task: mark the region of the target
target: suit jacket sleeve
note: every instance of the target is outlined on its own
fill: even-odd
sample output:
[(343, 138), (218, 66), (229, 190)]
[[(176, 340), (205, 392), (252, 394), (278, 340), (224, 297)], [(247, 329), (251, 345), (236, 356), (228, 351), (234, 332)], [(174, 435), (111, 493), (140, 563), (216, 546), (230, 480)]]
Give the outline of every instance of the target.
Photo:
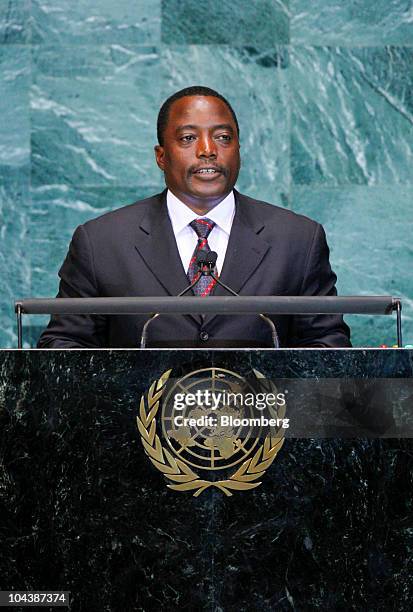
[[(99, 297), (99, 293), (96, 280), (93, 249), (89, 239), (87, 230), (85, 226), (79, 226), (74, 233), (66, 258), (59, 272), (60, 281), (59, 290), (57, 297), (69, 298), (86, 297)], [(38, 343), (38, 348), (100, 348), (105, 346), (106, 330), (106, 316), (62, 315), (60, 316), (52, 316), (48, 327), (42, 334)]]
[[(350, 347), (350, 332), (341, 315), (312, 315), (310, 316), (296, 316), (292, 318), (292, 327), (290, 335), (293, 347)], [(306, 296), (333, 296), (338, 294), (335, 285), (337, 278), (331, 268), (329, 261), (329, 251), (324, 230), (320, 224), (315, 224), (315, 230), (309, 247), (300, 294)]]

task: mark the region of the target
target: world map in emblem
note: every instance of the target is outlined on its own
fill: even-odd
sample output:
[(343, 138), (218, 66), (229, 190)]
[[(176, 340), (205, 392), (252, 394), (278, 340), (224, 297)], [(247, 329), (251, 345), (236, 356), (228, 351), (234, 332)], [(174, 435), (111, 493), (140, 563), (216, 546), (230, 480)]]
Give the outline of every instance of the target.
[(251, 427), (250, 420), (258, 415), (254, 405), (245, 405), (241, 400), (248, 395), (253, 396), (261, 389), (261, 382), (254, 376), (251, 380), (227, 369), (210, 367), (191, 372), (181, 378), (170, 381), (162, 407), (162, 431), (169, 447), (176, 456), (189, 465), (196, 468), (210, 471), (225, 470), (245, 460), (261, 442), (262, 426)]

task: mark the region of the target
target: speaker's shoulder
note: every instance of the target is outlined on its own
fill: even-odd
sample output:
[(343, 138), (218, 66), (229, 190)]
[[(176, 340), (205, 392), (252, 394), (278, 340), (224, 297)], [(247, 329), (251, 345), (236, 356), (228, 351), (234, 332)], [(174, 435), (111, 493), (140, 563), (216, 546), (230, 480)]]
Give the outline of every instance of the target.
[(274, 224), (279, 227), (281, 224), (284, 228), (291, 227), (300, 230), (306, 229), (313, 232), (319, 223), (304, 215), (295, 212), (282, 206), (259, 200), (250, 197), (242, 194), (237, 194), (237, 200), (239, 204), (248, 215), (255, 219), (260, 219), (266, 225), (270, 225)]
[(115, 229), (126, 224), (134, 224), (135, 227), (151, 208), (162, 205), (163, 198), (163, 194), (161, 193), (142, 200), (139, 200), (131, 204), (119, 207), (98, 217), (88, 221), (84, 225), (88, 231), (95, 231), (100, 229), (112, 227)]

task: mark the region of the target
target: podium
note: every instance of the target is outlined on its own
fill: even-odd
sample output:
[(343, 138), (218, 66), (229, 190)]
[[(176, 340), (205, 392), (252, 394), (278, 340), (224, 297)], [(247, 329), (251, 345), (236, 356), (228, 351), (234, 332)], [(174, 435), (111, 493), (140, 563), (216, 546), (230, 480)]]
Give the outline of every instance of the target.
[(407, 349), (199, 350), (7, 350), (0, 352), (1, 434), (1, 554), (0, 571), (2, 590), (55, 589), (71, 591), (71, 611), (172, 610), (271, 610), (408, 609), (411, 601), (410, 551), (412, 441), (408, 438), (381, 438), (377, 436), (287, 438), (256, 488), (227, 495), (213, 486), (198, 494), (170, 489), (166, 477), (151, 461), (137, 425), (142, 396), (146, 400), (152, 384), (170, 369), (179, 376), (205, 368), (231, 371), (243, 376), (252, 369), (273, 380), (388, 380), (400, 386), (404, 408), (395, 400), (394, 411), (409, 410), (413, 362), (413, 351)]

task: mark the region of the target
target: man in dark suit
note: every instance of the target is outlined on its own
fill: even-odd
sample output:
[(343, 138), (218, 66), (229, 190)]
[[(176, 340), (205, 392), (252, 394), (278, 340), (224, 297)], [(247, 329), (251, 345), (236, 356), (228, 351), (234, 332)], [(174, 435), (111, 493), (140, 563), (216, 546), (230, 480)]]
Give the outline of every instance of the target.
[[(176, 295), (195, 278), (194, 260), (199, 249), (218, 252), (217, 272), (223, 282), (242, 295), (335, 295), (335, 276), (330, 267), (328, 248), (322, 226), (308, 218), (240, 194), (234, 188), (240, 166), (238, 122), (231, 106), (220, 94), (207, 88), (193, 87), (177, 92), (164, 103), (158, 117), (158, 144), (155, 148), (157, 164), (164, 173), (167, 190), (160, 194), (104, 215), (77, 228), (60, 272), (59, 297), (159, 296)], [(271, 347), (271, 335), (267, 326), (258, 316), (179, 316), (161, 315), (149, 328), (148, 347)], [(39, 347), (65, 348), (74, 347), (137, 347), (146, 316), (77, 316), (53, 317), (39, 340)], [(340, 316), (313, 316), (273, 317), (282, 347), (350, 347), (348, 328)], [(203, 299), (208, 299), (208, 294), (225, 295), (225, 291), (206, 278), (193, 291)]]

